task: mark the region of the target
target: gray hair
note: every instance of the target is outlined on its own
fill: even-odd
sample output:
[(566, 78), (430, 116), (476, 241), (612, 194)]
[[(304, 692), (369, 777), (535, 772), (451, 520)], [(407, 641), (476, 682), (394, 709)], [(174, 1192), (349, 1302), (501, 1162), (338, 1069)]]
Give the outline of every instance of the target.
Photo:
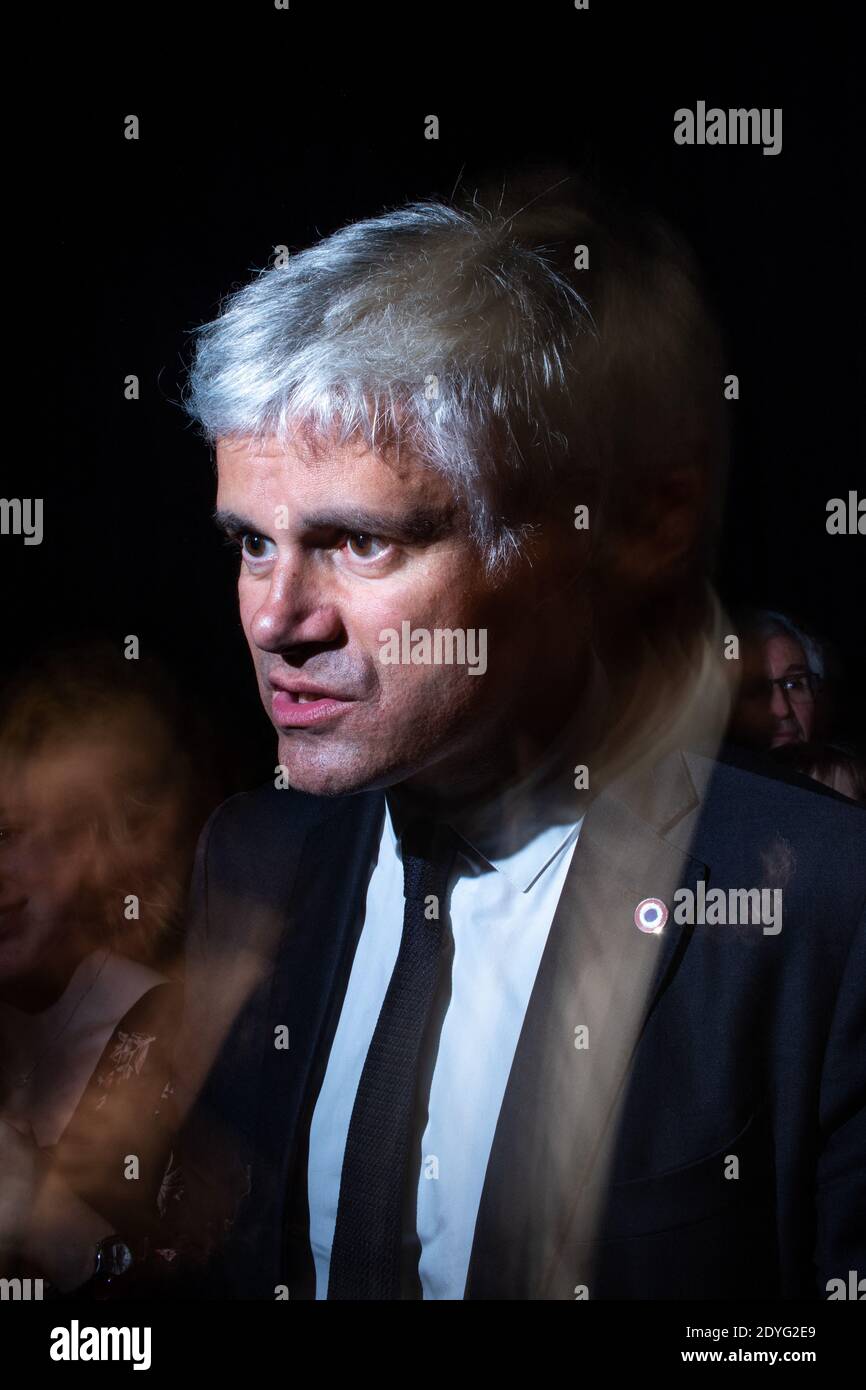
[(826, 664), (823, 644), (817, 639), (806, 632), (784, 613), (772, 610), (757, 610), (753, 620), (754, 629), (758, 636), (765, 639), (772, 636), (787, 636), (799, 644), (803, 651), (808, 669), (822, 681), (826, 676)]
[[(599, 504), (624, 474), (639, 489), (641, 470), (661, 469), (686, 451), (707, 458), (724, 437), (717, 344), (701, 301), (690, 258), (659, 222), (629, 223), (628, 237), (577, 205), (539, 206), (510, 215), (481, 206), (475, 198), (464, 210), (436, 200), (419, 201), (349, 225), (280, 264), (261, 268), (251, 282), (227, 297), (217, 318), (198, 329), (184, 407), (208, 440), (275, 437), (286, 444), (298, 436), (312, 447), (357, 438), (382, 455), (401, 447), (446, 477), (467, 511), (471, 533), (491, 571), (518, 552), (536, 517), (558, 511), (565, 518), (590, 497)], [(587, 245), (592, 269), (575, 269), (575, 248)]]

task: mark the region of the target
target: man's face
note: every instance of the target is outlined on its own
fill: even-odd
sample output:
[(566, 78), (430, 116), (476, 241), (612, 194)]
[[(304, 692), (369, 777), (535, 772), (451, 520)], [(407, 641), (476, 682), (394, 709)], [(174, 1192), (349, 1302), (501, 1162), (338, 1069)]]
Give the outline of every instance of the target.
[(786, 635), (776, 635), (767, 639), (765, 646), (765, 657), (768, 676), (774, 682), (770, 704), (771, 726), (771, 749), (791, 743), (808, 742), (812, 735), (815, 717), (814, 697), (809, 684), (809, 672), (805, 653), (798, 642)]
[(746, 650), (744, 678), (736, 724), (739, 735), (755, 745), (775, 749), (789, 744), (809, 742), (813, 734), (815, 723), (815, 702), (807, 660), (801, 645), (789, 635), (773, 635)]
[[(544, 563), (521, 563), (496, 583), (486, 577), (464, 515), (441, 476), (406, 458), (397, 466), (357, 445), (336, 446), (315, 460), (308, 451), (271, 442), (221, 441), (217, 449), (219, 522), (240, 546), (239, 604), (242, 623), (255, 664), (262, 702), (278, 733), (279, 758), (291, 786), (319, 795), (342, 794), (413, 778), (418, 785), (457, 785), (490, 754), (526, 681), (539, 671), (537, 652), (546, 625), (536, 616), (546, 577)], [(430, 661), (386, 663), (381, 655), (424, 654), (419, 638), (402, 647), (405, 623), (413, 635), (424, 628), (435, 656), (435, 633), (462, 629), (468, 637), (464, 664)], [(546, 716), (542, 691), (536, 690), (536, 720), (542, 725)], [(401, 647), (387, 647), (386, 629), (400, 634)], [(452, 649), (446, 637), (440, 652)]]

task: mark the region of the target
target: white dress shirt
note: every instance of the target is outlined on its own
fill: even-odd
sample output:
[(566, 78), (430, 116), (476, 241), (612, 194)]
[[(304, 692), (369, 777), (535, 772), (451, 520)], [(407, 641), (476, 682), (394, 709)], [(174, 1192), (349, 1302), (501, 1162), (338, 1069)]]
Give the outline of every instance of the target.
[[(508, 825), (451, 822), (461, 835), (461, 847), (451, 877), (449, 917), (453, 938), (452, 991), (442, 1025), (431, 1082), (417, 1198), (417, 1233), (421, 1248), (419, 1271), (424, 1299), (463, 1299), (479, 1205), (496, 1125), (534, 981), (580, 830), (576, 796), (571, 813), (548, 813), (547, 823), (534, 824), (540, 806), (536, 785), (531, 803), (512, 795), (507, 804)], [(389, 795), (376, 861), (369, 881), (363, 926), (311, 1127), (308, 1172), (311, 1247), (316, 1264), (316, 1299), (326, 1298), (345, 1144), (359, 1080), (399, 950), (403, 920), (403, 870), (394, 818), (396, 808)]]

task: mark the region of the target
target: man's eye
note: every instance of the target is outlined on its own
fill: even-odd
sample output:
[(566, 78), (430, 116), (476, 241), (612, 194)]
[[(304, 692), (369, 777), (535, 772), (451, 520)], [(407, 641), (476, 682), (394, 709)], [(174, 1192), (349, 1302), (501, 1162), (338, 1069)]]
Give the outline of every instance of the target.
[(242, 552), (247, 558), (254, 559), (263, 558), (266, 552), (267, 541), (260, 535), (253, 533), (245, 533), (241, 538), (241, 548)]
[(364, 533), (354, 533), (347, 536), (346, 543), (350, 553), (356, 558), (363, 559), (376, 559), (388, 548), (388, 543), (377, 537)]

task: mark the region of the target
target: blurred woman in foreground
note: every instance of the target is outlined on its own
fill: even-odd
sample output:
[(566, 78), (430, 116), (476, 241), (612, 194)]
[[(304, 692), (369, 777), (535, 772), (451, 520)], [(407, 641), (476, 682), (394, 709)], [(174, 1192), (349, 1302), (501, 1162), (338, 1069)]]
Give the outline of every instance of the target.
[(173, 977), (179, 945), (178, 928), (196, 826), (190, 805), (191, 767), (159, 703), (140, 680), (134, 664), (101, 649), (50, 662), (9, 694), (0, 735), (0, 1274), (41, 1277), (63, 1290), (89, 1278), (97, 1242), (120, 1230), (133, 1232), (147, 1224), (160, 1194), (171, 1148), (170, 1059), (181, 1003), (181, 986)]

